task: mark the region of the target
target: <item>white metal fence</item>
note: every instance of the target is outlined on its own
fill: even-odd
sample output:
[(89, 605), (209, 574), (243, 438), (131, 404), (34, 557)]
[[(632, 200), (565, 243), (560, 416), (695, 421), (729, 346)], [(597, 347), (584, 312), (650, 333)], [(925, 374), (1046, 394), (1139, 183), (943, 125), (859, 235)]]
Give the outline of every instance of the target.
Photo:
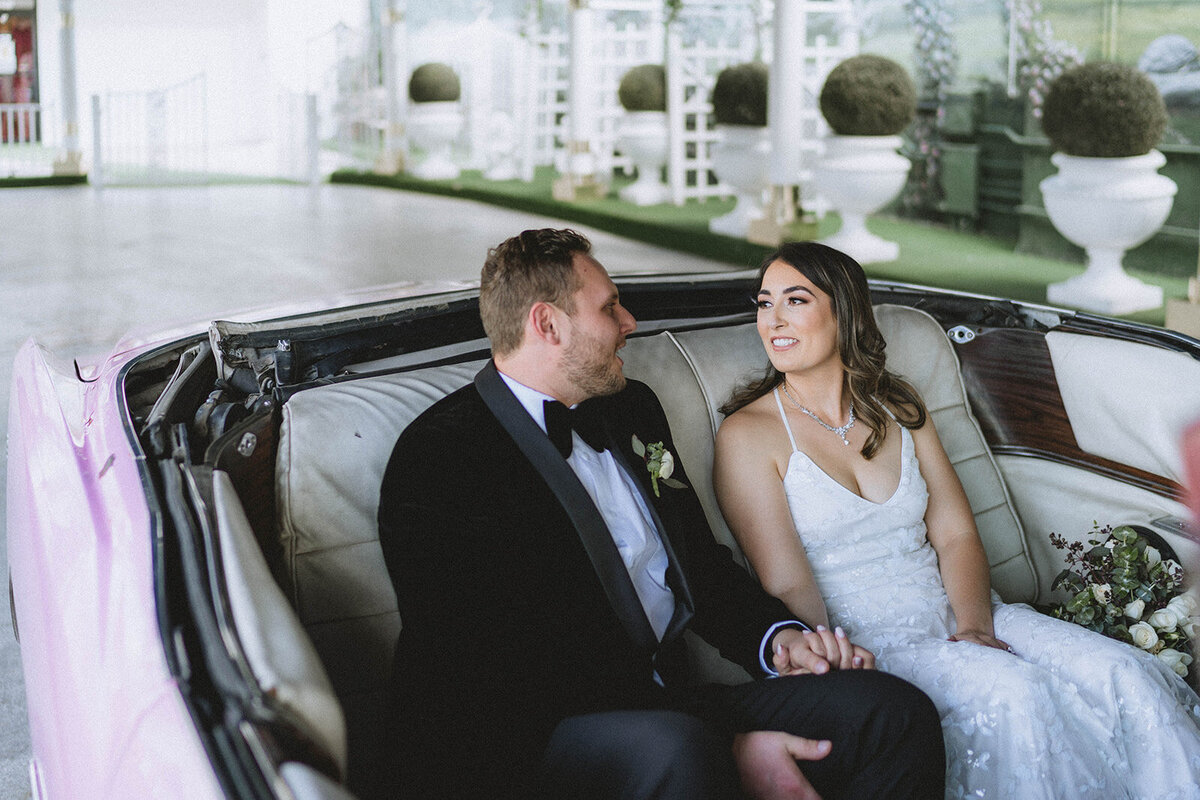
[(102, 100), (97, 94), (92, 99), (93, 127), (93, 161), (91, 179), (98, 186), (110, 184), (202, 183), (208, 181), (208, 124), (206, 80), (202, 73), (172, 86), (146, 92), (108, 92)]
[(204, 184), (223, 179), (266, 178), (311, 182), (318, 179), (323, 166), (319, 152), (318, 112), (315, 95), (283, 91), (276, 94), (273, 103), (262, 107), (253, 122), (253, 135), (241, 141), (210, 141), (205, 78), (202, 74), (167, 88), (145, 92), (116, 92), (92, 96), (92, 164), (89, 178), (95, 186), (124, 185)]
[(51, 107), (35, 103), (20, 103), (16, 104), (0, 104), (0, 177), (18, 177), (51, 175), (59, 138), (58, 121)]
[(350, 166), (370, 167), (383, 152), (386, 121), (386, 100), (380, 80), (378, 59), (372, 53), (372, 40), (367, 32), (340, 23), (328, 31), (308, 41), (309, 58), (320, 66), (320, 72), (310, 80), (316, 91), (319, 140), (336, 155), (339, 163)]

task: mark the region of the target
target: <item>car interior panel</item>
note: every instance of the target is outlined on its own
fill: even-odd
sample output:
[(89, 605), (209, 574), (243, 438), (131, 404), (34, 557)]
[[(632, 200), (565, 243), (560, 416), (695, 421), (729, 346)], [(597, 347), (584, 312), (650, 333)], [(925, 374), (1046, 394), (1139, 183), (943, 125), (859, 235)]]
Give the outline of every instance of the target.
[[(218, 644), (193, 631), (178, 646), (193, 671), (205, 662), (190, 652), (219, 647), (253, 687), (241, 723), (263, 733), (247, 752), (300, 798), (350, 798), (387, 754), (382, 741), (394, 645), (402, 623), (378, 541), (376, 517), (380, 481), (396, 437), (423, 409), (472, 380), (487, 355), (470, 292), (455, 291), (435, 298), (413, 298), (292, 320), (214, 324), (207, 341), (180, 349), (174, 371), (159, 361), (142, 377), (141, 406), (162, 395), (151, 411), (132, 410), (147, 452), (178, 461), (184, 474), (209, 475), (191, 490), (207, 504), (193, 533), (218, 569), (208, 590), (225, 637)], [(1094, 521), (1152, 526), (1184, 560), (1200, 561), (1200, 550), (1179, 526), (1187, 518), (1179, 440), (1186, 425), (1200, 414), (1200, 342), (1143, 327), (1117, 326), (1059, 311), (894, 284), (875, 284), (876, 315), (887, 342), (888, 366), (918, 387), (969, 498), (988, 556), (993, 587), (1006, 602), (1046, 603), (1064, 560), (1048, 541), (1050, 531), (1081, 541)], [(663, 402), (677, 447), (715, 535), (746, 565), (719, 511), (711, 484), (713, 445), (723, 403), (737, 384), (761, 373), (767, 363), (741, 281), (726, 277), (693, 280), (622, 279), (622, 299), (641, 325), (622, 352), (626, 375), (648, 383)], [(716, 682), (745, 681), (746, 673), (693, 637), (690, 654)], [(227, 725), (214, 697), (212, 710), (197, 702), (196, 718)], [(165, 581), (187, 581), (186, 571), (169, 567), (176, 550), (166, 550)], [(194, 457), (180, 458), (178, 440), (186, 429)], [(175, 599), (168, 616), (181, 617), (187, 604)], [(155, 490), (176, 491), (173, 480)], [(451, 321), (439, 329), (439, 312)]]

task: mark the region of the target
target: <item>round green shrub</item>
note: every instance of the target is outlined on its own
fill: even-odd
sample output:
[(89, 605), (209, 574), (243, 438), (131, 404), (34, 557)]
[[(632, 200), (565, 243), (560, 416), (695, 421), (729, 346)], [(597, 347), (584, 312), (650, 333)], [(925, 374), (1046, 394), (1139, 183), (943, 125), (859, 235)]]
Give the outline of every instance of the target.
[(409, 97), (415, 103), (432, 102), (451, 102), (459, 100), (461, 93), (459, 78), (451, 67), (442, 63), (433, 62), (418, 66), (412, 73), (408, 86)]
[(664, 66), (657, 64), (644, 64), (632, 68), (622, 77), (618, 89), (618, 98), (623, 108), (628, 111), (666, 111), (666, 76)]
[(726, 125), (765, 126), (767, 121), (768, 68), (758, 61), (727, 67), (719, 73), (711, 97), (716, 123)]
[(1156, 86), (1144, 73), (1131, 66), (1102, 61), (1083, 64), (1065, 72), (1051, 83), (1043, 105), (1042, 128), (1055, 150), (1071, 156), (1110, 158), (1142, 155), (1151, 151), (1160, 141), (1168, 119), (1165, 104)]
[(916, 87), (904, 67), (892, 60), (878, 55), (864, 54), (845, 59), (828, 74), (820, 94), (819, 103), (820, 111), (835, 134), (848, 136), (885, 136), (899, 134), (914, 119), (916, 111)]

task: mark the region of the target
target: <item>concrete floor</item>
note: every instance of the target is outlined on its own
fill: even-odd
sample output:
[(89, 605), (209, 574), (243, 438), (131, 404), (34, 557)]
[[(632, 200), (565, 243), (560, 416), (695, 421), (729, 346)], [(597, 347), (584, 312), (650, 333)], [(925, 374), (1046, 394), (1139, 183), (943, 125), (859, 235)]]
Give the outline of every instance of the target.
[[(157, 330), (242, 309), (324, 297), (351, 290), (410, 280), (477, 279), (486, 249), (526, 227), (565, 227), (563, 222), (468, 202), (366, 187), (256, 185), (188, 188), (37, 188), (0, 190), (0, 430), (6, 431), (13, 358), (20, 344), (32, 336), (63, 357), (85, 363), (103, 356), (107, 347), (130, 330)], [(10, 632), (7, 593), (0, 595), (0, 798), (30, 798), (27, 768), (30, 752), (19, 650)], [(720, 271), (729, 266), (641, 244), (575, 225), (592, 239), (597, 257), (613, 273), (640, 271)], [(6, 454), (0, 454), (0, 494), (6, 486)], [(6, 549), (0, 553), (0, 577), (8, 574)], [(5, 538), (5, 521), (0, 517), (0, 541)]]

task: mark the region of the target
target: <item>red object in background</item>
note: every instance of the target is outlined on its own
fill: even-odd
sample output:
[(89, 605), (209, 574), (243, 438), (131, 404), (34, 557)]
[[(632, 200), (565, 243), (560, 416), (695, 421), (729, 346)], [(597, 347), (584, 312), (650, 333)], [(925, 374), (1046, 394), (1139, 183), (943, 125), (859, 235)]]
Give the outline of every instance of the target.
[(13, 87), (14, 97), (13, 102), (20, 103), (33, 103), (32, 93), (33, 81), (33, 36), (32, 25), (28, 23), (22, 24), (18, 22), (12, 33), (15, 46), (18, 68)]
[(1192, 531), (1193, 537), (1200, 541), (1200, 420), (1196, 420), (1184, 433), (1182, 446), (1184, 466), (1185, 483), (1187, 492), (1187, 501), (1192, 513)]
[[(33, 49), (33, 19), (22, 19), (13, 12), (8, 12), (10, 16), (5, 31), (11, 35), (15, 46), (17, 72), (13, 75), (0, 76), (0, 104), (25, 104), (34, 102), (35, 69)], [(35, 142), (40, 140), (40, 133), (36, 114), (27, 110), (17, 111), (11, 109), (0, 114), (0, 143), (17, 142)]]

